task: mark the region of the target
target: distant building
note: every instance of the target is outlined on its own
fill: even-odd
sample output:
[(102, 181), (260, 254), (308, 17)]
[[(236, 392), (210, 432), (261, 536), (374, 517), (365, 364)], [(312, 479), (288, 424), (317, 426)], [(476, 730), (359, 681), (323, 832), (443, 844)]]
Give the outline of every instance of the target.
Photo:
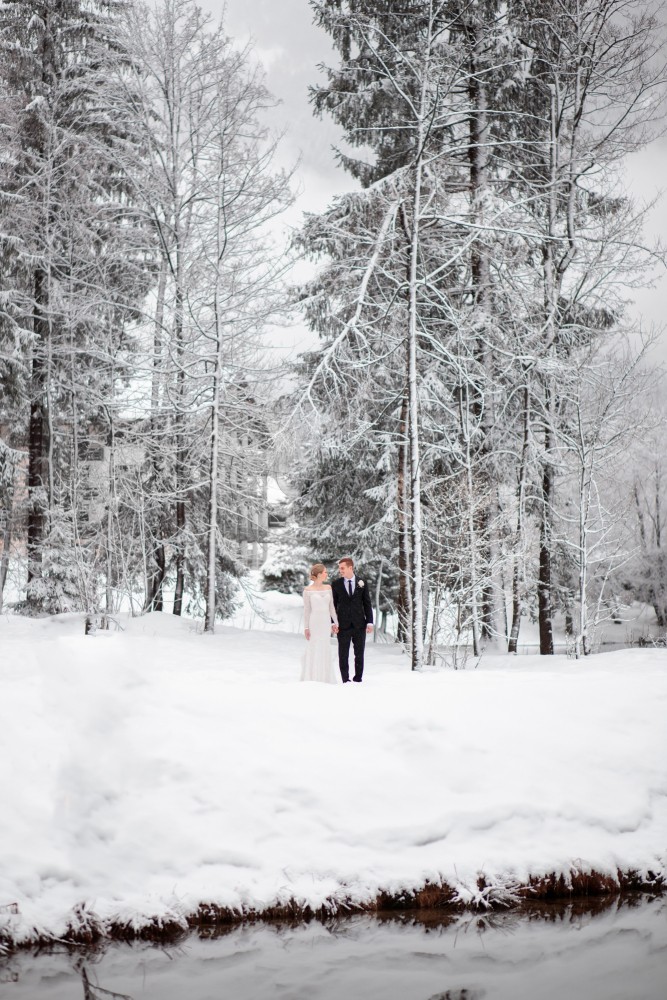
[[(267, 456), (263, 454), (249, 431), (245, 431), (221, 447), (219, 479), (220, 486), (219, 515), (225, 537), (236, 545), (235, 557), (249, 569), (258, 569), (266, 559), (268, 550), (269, 520)], [(79, 444), (78, 453), (81, 483), (80, 487), (79, 520), (92, 527), (103, 522), (109, 503), (112, 484), (123, 498), (141, 495), (141, 479), (145, 465), (146, 449), (137, 436), (131, 422), (116, 427), (113, 449), (94, 428), (89, 428), (89, 436)]]

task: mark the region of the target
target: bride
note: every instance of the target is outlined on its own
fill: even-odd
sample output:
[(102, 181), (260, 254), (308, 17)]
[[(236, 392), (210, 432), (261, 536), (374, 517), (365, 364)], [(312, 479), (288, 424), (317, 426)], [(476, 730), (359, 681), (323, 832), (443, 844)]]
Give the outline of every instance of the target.
[(312, 566), (310, 573), (312, 584), (303, 591), (305, 636), (307, 641), (306, 651), (304, 652), (301, 681), (318, 681), (335, 684), (339, 682), (339, 675), (333, 664), (330, 640), (332, 632), (338, 632), (338, 620), (334, 606), (331, 587), (326, 582), (328, 574), (324, 564), (318, 563)]

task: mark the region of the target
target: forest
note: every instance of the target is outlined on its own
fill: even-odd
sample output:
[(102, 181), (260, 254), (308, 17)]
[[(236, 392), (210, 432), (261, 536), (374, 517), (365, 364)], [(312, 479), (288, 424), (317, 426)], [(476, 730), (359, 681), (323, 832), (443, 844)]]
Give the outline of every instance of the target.
[[(297, 198), (296, 166), (286, 166), (271, 114), (277, 102), (249, 45), (239, 43), (191, 0), (5, 0), (0, 8), (0, 606), (28, 616), (74, 611), (93, 617), (161, 610), (202, 619), (207, 632), (230, 615), (269, 548), (263, 579), (299, 591), (307, 563), (353, 555), (370, 582), (381, 630), (409, 650), (412, 669), (435, 663), (441, 651), (517, 650), (523, 622), (538, 623), (540, 653), (551, 654), (560, 628), (576, 657), (589, 654), (603, 621), (620, 621), (633, 601), (648, 606), (663, 633), (667, 625), (667, 536), (660, 521), (667, 501), (665, 381), (654, 348), (664, 332), (646, 327), (633, 309), (633, 291), (660, 276), (665, 252), (643, 235), (653, 205), (631, 199), (624, 173), (629, 157), (654, 141), (665, 128), (665, 58), (659, 6), (627, 0), (310, 0), (310, 14), (334, 47), (330, 66), (312, 68), (311, 111), (336, 123), (344, 139), (331, 155), (354, 185), (290, 231), (282, 220)], [(296, 316), (312, 331), (312, 348), (279, 364), (270, 350), (272, 335)], [(276, 513), (266, 485), (277, 476), (287, 484), (287, 499)], [(297, 262), (309, 276), (296, 282)]]

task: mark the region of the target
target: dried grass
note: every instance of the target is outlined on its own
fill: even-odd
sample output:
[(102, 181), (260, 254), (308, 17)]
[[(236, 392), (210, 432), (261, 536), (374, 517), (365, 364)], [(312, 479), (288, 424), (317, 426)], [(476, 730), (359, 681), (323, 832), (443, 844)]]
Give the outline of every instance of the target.
[(521, 897), (539, 900), (561, 900), (602, 896), (615, 896), (623, 892), (636, 891), (662, 893), (665, 889), (664, 877), (650, 871), (643, 873), (631, 870), (627, 872), (617, 871), (616, 876), (600, 873), (594, 870), (589, 871), (573, 868), (567, 877), (562, 874), (531, 878), (526, 886), (521, 888)]
[[(381, 892), (373, 899), (363, 902), (345, 896), (329, 897), (321, 907), (313, 908), (294, 899), (259, 910), (223, 907), (211, 902), (202, 902), (196, 911), (181, 919), (155, 920), (140, 925), (130, 922), (102, 922), (86, 904), (76, 908), (65, 934), (58, 938), (35, 931), (34, 936), (18, 945), (13, 939), (9, 926), (0, 927), (0, 959), (20, 947), (52, 948), (57, 945), (90, 949), (109, 941), (129, 942), (139, 940), (172, 945), (193, 930), (206, 937), (228, 933), (238, 925), (259, 922), (295, 926), (314, 920), (324, 922), (354, 914), (373, 913), (391, 920), (402, 913), (419, 922), (445, 922), (462, 912), (480, 913), (511, 909), (529, 915), (546, 905), (565, 902), (587, 909), (604, 909), (622, 897), (627, 903), (632, 896), (663, 895), (667, 887), (663, 876), (650, 871), (618, 871), (615, 876), (573, 867), (568, 875), (552, 873), (520, 884), (511, 879), (488, 878), (481, 873), (474, 886), (427, 882), (420, 888), (398, 892)], [(554, 919), (558, 919), (558, 911), (554, 909)]]

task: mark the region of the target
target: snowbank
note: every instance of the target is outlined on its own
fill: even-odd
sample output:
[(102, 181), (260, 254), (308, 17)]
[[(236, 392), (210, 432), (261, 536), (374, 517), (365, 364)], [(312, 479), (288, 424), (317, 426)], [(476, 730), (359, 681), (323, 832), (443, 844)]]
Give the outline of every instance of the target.
[(153, 920), (181, 920), (202, 902), (222, 907), (259, 910), (295, 899), (301, 906), (370, 901), (381, 891), (396, 893), (431, 882), (447, 882), (464, 901), (475, 899), (479, 874), (500, 888), (554, 872), (568, 877), (571, 870), (664, 872), (667, 853), (667, 653), (656, 649), (603, 654), (584, 662), (526, 656), (486, 658), (477, 670), (411, 673), (406, 660), (393, 646), (369, 645), (365, 684), (334, 687), (297, 682), (303, 640), (298, 634), (223, 629), (213, 637), (201, 636), (191, 622), (157, 614), (128, 622), (126, 631), (85, 637), (77, 615), (37, 622), (0, 616), (0, 931), (17, 941), (41, 935), (63, 936), (82, 903), (90, 920), (141, 926)]

